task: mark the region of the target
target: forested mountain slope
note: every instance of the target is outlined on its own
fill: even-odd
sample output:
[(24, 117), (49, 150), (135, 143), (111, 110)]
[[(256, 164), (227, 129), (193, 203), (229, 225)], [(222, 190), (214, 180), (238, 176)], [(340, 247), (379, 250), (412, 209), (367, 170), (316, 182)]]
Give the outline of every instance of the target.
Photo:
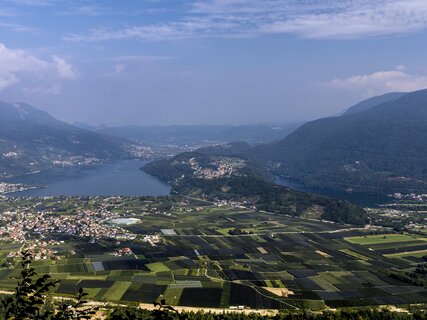
[(383, 103), (363, 111), (338, 117), (326, 118), (307, 123), (281, 141), (257, 147), (252, 150), (253, 155), (268, 165), (271, 171), (282, 176), (298, 179), (307, 185), (337, 189), (350, 189), (365, 192), (397, 192), (427, 191), (427, 89), (406, 94), (395, 100)]

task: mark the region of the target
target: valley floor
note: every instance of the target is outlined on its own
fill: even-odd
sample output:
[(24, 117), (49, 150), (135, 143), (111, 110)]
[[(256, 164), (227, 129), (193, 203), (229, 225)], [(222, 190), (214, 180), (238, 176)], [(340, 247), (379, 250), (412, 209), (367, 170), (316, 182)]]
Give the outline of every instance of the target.
[[(164, 299), (167, 304), (182, 307), (185, 311), (195, 307), (210, 311), (217, 310), (294, 310), (389, 305), (402, 306), (427, 303), (427, 288), (395, 275), (415, 270), (416, 266), (422, 264), (427, 253), (427, 239), (425, 235), (394, 233), (389, 229), (378, 227), (358, 228), (312, 219), (306, 219), (249, 210), (201, 200), (178, 197), (118, 197), (70, 198), (62, 198), (0, 199), (0, 232), (3, 238), (0, 248), (0, 288), (6, 291), (13, 290), (19, 276), (17, 252), (25, 248), (31, 250), (36, 258), (33, 265), (39, 274), (48, 274), (61, 281), (52, 294), (59, 296), (73, 296), (81, 286), (94, 301), (124, 304), (133, 303), (149, 306)], [(133, 218), (136, 223), (118, 226), (111, 224), (111, 219), (119, 218)], [(64, 221), (72, 221), (78, 228), (67, 228)]]

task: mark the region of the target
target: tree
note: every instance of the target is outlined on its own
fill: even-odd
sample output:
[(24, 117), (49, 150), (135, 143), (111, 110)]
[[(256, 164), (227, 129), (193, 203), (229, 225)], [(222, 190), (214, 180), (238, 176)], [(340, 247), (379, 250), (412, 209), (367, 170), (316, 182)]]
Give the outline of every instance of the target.
[(50, 289), (50, 288), (55, 287), (58, 281), (53, 281), (48, 274), (38, 278), (35, 269), (31, 267), (31, 253), (25, 251), (22, 252), (21, 263), (22, 269), (21, 274), (21, 281), (19, 281), (15, 290), (15, 294), (11, 297), (9, 297), (2, 301), (3, 306), (6, 319), (21, 320), (30, 319), (39, 320), (37, 319), (43, 320), (47, 319), (52, 315), (52, 311), (46, 308), (46, 296)]
[(84, 292), (82, 288), (80, 288), (78, 294), (76, 302), (69, 303), (65, 302), (61, 303), (53, 315), (52, 320), (69, 320), (73, 319), (86, 320), (92, 319), (98, 310), (98, 307), (88, 307), (87, 304), (88, 302), (84, 299), (89, 295)]
[(49, 275), (38, 276), (34, 268), (31, 267), (32, 257), (31, 252), (25, 251), (21, 253), (21, 262), (22, 270), (20, 274), (21, 279), (16, 286), (14, 295), (3, 299), (1, 303), (3, 307), (3, 318), (9, 320), (81, 320), (92, 319), (98, 309), (97, 307), (87, 307), (87, 302), (83, 299), (88, 295), (80, 288), (76, 301), (66, 302), (62, 302), (56, 307), (51, 305), (48, 294), (51, 288), (55, 287), (60, 281), (52, 280)]

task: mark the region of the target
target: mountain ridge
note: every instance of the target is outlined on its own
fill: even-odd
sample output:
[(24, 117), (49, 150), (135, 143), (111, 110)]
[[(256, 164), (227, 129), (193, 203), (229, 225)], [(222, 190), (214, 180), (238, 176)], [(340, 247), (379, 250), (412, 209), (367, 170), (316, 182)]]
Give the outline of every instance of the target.
[[(153, 145), (159, 145), (176, 144), (181, 145), (198, 143), (202, 142), (225, 143), (240, 141), (244, 141), (253, 144), (265, 143), (282, 139), (299, 127), (302, 123), (286, 123), (279, 125), (259, 124), (237, 125), (181, 125), (159, 126), (133, 126), (111, 127), (106, 126), (92, 127), (95, 132), (113, 135), (127, 139), (141, 142), (145, 144)], [(90, 126), (79, 124), (80, 127), (90, 128)]]
[(358, 103), (348, 108), (341, 116), (346, 116), (351, 115), (365, 111), (371, 109), (371, 108), (384, 103), (394, 101), (402, 97), (408, 93), (406, 92), (391, 92), (382, 95), (369, 98)]
[(127, 157), (124, 147), (127, 142), (120, 138), (100, 134), (79, 128), (56, 119), (46, 112), (24, 103), (14, 103), (0, 102), (0, 178), (9, 178), (13, 176), (25, 174), (30, 172), (42, 170), (55, 166), (68, 166), (94, 162), (105, 161)]
[(427, 190), (427, 90), (422, 90), (402, 95), (397, 99), (379, 104), (363, 111), (344, 116), (320, 119), (307, 123), (281, 141), (256, 147), (251, 151), (255, 156), (269, 166), (272, 172), (279, 175), (300, 180), (306, 185), (341, 190), (350, 189), (365, 192), (410, 192)]

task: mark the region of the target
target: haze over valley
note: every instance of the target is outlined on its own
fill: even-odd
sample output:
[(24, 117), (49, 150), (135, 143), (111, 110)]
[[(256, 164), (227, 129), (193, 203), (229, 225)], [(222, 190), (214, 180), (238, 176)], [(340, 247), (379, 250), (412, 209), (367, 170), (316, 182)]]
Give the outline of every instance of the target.
[(247, 320), (351, 320), (424, 320), (427, 316), (427, 69), (426, 60), (427, 2), (416, 0), (327, 0), (323, 1), (263, 0), (106, 1), (0, 0), (0, 320), (145, 320), (150, 319)]

